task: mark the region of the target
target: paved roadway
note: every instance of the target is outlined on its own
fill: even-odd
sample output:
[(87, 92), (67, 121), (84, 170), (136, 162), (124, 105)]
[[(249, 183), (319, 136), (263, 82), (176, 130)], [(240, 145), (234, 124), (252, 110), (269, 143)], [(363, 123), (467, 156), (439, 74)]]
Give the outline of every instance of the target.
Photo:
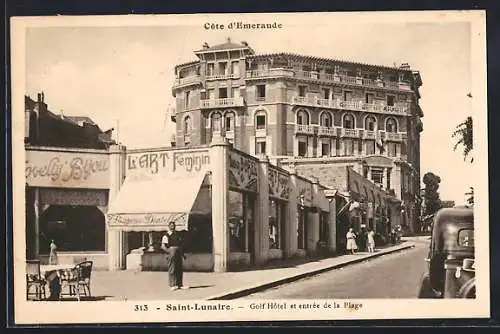
[(416, 244), (414, 248), (383, 256), (364, 262), (352, 265), (274, 288), (247, 296), (242, 298), (257, 299), (306, 299), (315, 298), (322, 299), (333, 298), (346, 299), (351, 298), (355, 299), (376, 298), (416, 298), (420, 279), (426, 268), (426, 263), (424, 259), (427, 255), (429, 241), (424, 239), (411, 240)]

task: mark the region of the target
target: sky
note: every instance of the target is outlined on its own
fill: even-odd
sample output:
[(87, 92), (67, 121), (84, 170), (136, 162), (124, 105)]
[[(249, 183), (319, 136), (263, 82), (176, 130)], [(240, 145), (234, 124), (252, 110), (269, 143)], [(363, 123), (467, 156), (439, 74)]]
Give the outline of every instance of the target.
[[(259, 31), (237, 30), (205, 30), (203, 22), (211, 22), (209, 17), (182, 21), (178, 24), (157, 25), (65, 26), (27, 28), (26, 33), (26, 84), (25, 93), (35, 98), (37, 93), (43, 90), (50, 111), (67, 115), (88, 115), (104, 130), (114, 127), (117, 131), (118, 140), (129, 148), (169, 145), (174, 125), (166, 115), (167, 108), (174, 103), (171, 91), (175, 65), (197, 59), (192, 51), (200, 49), (205, 41), (210, 45), (225, 43), (228, 37), (234, 42), (246, 41), (258, 53), (287, 52), (389, 66), (408, 62), (413, 69), (420, 71), (422, 81), (420, 105), (424, 113), (424, 130), (421, 134), (421, 176), (430, 171), (441, 177), (440, 193), (443, 200), (453, 200), (458, 204), (464, 204), (464, 194), (472, 184), (470, 179), (463, 176), (472, 174), (472, 165), (464, 161), (461, 150), (453, 151), (454, 140), (450, 137), (456, 125), (473, 113), (471, 99), (466, 96), (471, 90), (471, 35), (470, 24), (466, 22), (413, 22), (405, 23), (400, 20), (326, 20), (309, 16), (307, 21), (283, 19), (283, 29)], [(227, 23), (235, 20), (217, 18), (218, 22)], [(264, 22), (281, 21), (274, 16)]]

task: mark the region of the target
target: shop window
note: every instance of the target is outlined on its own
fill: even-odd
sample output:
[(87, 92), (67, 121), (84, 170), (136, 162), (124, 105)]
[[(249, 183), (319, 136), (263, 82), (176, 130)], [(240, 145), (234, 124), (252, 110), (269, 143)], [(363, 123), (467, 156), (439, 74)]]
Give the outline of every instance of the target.
[(257, 88), (256, 93), (257, 91), (256, 100), (260, 101), (265, 100), (266, 96), (266, 85), (257, 85), (256, 88)]
[(365, 130), (371, 131), (375, 131), (376, 125), (376, 119), (372, 116), (367, 116), (365, 120)]
[(332, 118), (331, 114), (327, 112), (323, 112), (321, 115), (320, 121), (320, 125), (328, 128), (332, 127)]
[(225, 114), (225, 131), (234, 131), (234, 118), (235, 120), (234, 114), (233, 112), (229, 112)]
[(302, 125), (308, 125), (309, 123), (309, 116), (307, 112), (303, 110), (299, 110), (297, 113), (297, 124)]
[(266, 127), (266, 116), (264, 115), (257, 115), (256, 118), (256, 128), (259, 129), (265, 129)]
[(212, 236), (212, 224), (211, 215), (190, 215), (188, 223), (188, 236), (187, 241), (185, 245), (185, 252), (190, 253), (211, 253), (213, 241)]
[(243, 193), (233, 191), (229, 191), (229, 220), (230, 246), (230, 252), (246, 252), (246, 232), (244, 216), (244, 207), (243, 200), (244, 196)]
[(91, 206), (60, 206), (52, 205), (40, 217), (39, 254), (48, 254), (51, 240), (55, 241), (59, 251), (77, 252), (90, 251), (105, 251), (105, 236), (106, 230), (104, 214), (97, 207)]
[(397, 128), (397, 123), (395, 119), (393, 118), (388, 118), (386, 122), (386, 132), (389, 132), (394, 133), (398, 131)]
[(283, 216), (283, 212), (282, 208), (283, 204), (274, 200), (270, 200), (269, 205), (270, 209), (269, 226), (269, 249), (282, 249), (283, 243), (282, 244)]
[(298, 155), (302, 157), (306, 157), (307, 155), (307, 143), (303, 141), (299, 141), (298, 144)]
[(374, 155), (375, 153), (375, 141), (373, 140), (366, 140), (365, 143), (366, 154), (369, 155)]
[(355, 123), (354, 124), (354, 119), (353, 115), (349, 114), (345, 114), (343, 118), (343, 127), (347, 129), (354, 129)]

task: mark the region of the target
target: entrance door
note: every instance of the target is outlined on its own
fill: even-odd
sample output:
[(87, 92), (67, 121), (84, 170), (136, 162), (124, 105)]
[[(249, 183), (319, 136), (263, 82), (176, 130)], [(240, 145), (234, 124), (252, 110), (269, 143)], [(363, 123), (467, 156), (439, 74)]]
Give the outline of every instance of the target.
[(246, 199), (245, 204), (246, 202), (245, 209), (245, 217), (246, 221), (245, 224), (247, 227), (247, 251), (250, 255), (250, 263), (253, 265), (255, 262), (255, 219), (254, 211), (255, 199), (254, 195), (249, 194), (245, 194)]

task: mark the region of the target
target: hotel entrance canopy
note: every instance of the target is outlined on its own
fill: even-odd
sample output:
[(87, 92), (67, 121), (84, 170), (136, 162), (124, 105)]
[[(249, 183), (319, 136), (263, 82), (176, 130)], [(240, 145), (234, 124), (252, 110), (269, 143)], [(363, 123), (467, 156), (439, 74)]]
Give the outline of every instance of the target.
[(170, 221), (176, 222), (176, 230), (188, 230), (188, 217), (195, 202), (205, 177), (206, 172), (181, 176), (173, 174), (142, 180), (126, 179), (117, 195), (110, 205), (107, 215), (107, 222), (109, 229), (115, 230), (143, 232), (160, 231), (166, 231)]

